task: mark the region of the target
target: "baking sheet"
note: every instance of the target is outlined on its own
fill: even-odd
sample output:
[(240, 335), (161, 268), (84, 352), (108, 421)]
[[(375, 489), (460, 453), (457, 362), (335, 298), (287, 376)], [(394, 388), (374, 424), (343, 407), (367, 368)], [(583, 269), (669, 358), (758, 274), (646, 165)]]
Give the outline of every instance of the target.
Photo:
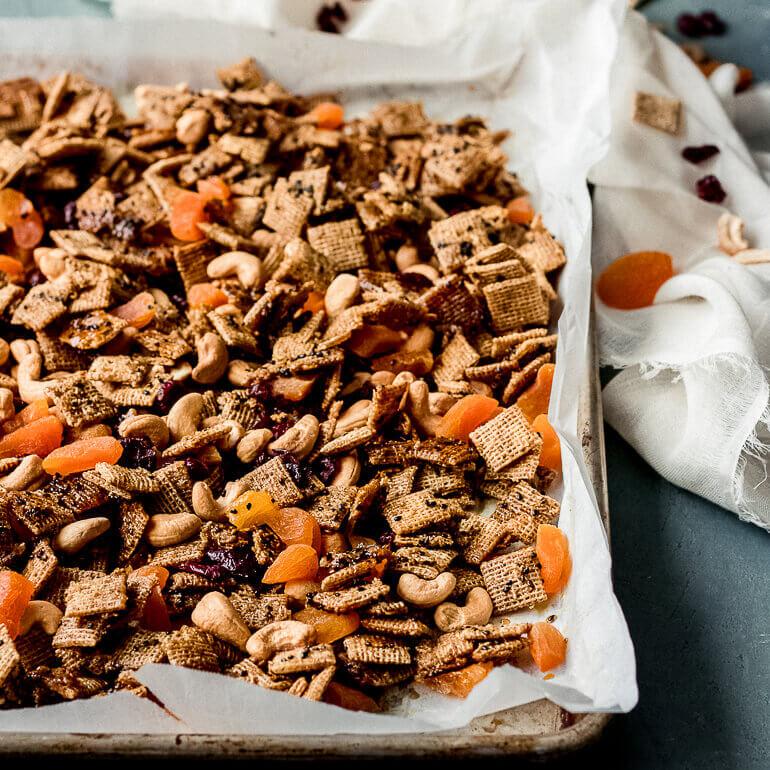
[[(463, 702), (420, 689), (407, 692), (389, 715), (341, 714), (334, 706), (307, 702), (211, 674), (166, 666), (146, 666), (138, 674), (168, 711), (137, 704), (130, 698), (109, 696), (110, 732), (173, 732), (305, 734), (418, 732), (464, 726), (474, 717), (546, 697), (571, 711), (627, 711), (637, 699), (633, 650), (624, 619), (612, 592), (609, 551), (577, 436), (578, 393), (586, 371), (590, 288), (590, 204), (585, 184), (587, 169), (604, 154), (609, 123), (606, 86), (624, 0), (525, 0), (500, 4), (498, 16), (441, 45), (408, 48), (349, 40), (297, 30), (269, 32), (221, 24), (173, 21), (119, 22), (86, 19), (0, 22), (4, 53), (0, 63), (0, 77), (49, 75), (67, 66), (128, 93), (139, 82), (188, 82), (195, 86), (214, 86), (213, 69), (245, 55), (254, 55), (271, 76), (297, 91), (339, 90), (349, 115), (359, 113), (385, 98), (422, 99), (429, 115), (449, 120), (470, 113), (483, 115), (494, 128), (512, 128), (516, 135), (505, 145), (513, 167), (528, 186), (547, 224), (564, 243), (569, 259), (558, 286), (564, 308), (559, 321), (560, 343), (550, 418), (561, 435), (564, 471), (561, 525), (570, 540), (574, 565), (568, 589), (542, 612), (516, 613), (516, 618), (542, 619), (552, 614), (569, 640), (568, 662), (547, 682), (537, 670), (525, 672), (509, 666), (495, 669)], [(100, 732), (105, 726), (93, 722), (93, 703), (107, 704), (100, 698), (93, 702), (0, 713), (0, 731), (72, 732)]]

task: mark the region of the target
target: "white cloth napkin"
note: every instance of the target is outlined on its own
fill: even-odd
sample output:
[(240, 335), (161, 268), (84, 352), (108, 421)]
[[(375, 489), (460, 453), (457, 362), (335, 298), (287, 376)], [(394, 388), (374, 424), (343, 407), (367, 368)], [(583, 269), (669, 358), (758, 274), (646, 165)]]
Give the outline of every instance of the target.
[[(717, 248), (716, 222), (728, 210), (746, 220), (746, 234), (752, 247), (770, 248), (770, 190), (759, 167), (770, 168), (767, 153), (751, 154), (730, 118), (753, 139), (765, 136), (770, 122), (770, 86), (762, 85), (744, 96), (733, 97), (736, 69), (728, 64), (713, 73), (710, 84), (676, 45), (650, 28), (641, 16), (631, 12), (626, 21), (611, 84), (613, 124), (610, 152), (589, 177), (597, 185), (594, 197), (594, 271), (597, 275), (612, 260), (628, 251), (659, 250), (671, 253), (677, 275), (660, 289), (652, 307), (633, 311), (613, 310), (596, 301), (602, 363), (623, 369), (604, 389), (605, 419), (665, 478), (734, 512), (742, 519), (770, 530), (770, 500), (766, 462), (770, 444), (768, 367), (770, 363), (770, 265), (740, 266)], [(630, 120), (636, 90), (680, 98), (684, 106), (684, 127), (676, 138)], [(695, 193), (695, 180), (714, 173), (729, 194), (721, 206), (699, 200)], [(680, 157), (685, 145), (717, 144), (720, 154), (696, 167)]]

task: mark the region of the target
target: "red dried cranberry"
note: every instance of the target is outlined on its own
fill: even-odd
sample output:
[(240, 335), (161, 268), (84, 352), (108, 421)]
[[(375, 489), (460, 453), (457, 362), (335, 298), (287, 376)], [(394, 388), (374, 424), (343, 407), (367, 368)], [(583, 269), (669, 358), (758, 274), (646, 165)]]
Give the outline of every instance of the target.
[(78, 229), (77, 214), (77, 204), (75, 200), (67, 202), (63, 209), (65, 229)]
[(275, 423), (271, 428), (273, 435), (273, 440), (277, 439), (288, 431), (292, 427), (294, 423), (289, 420), (284, 420), (284, 421)]
[(703, 162), (714, 156), (720, 152), (718, 146), (706, 144), (708, 145), (694, 146), (687, 146), (682, 152), (682, 156), (691, 163), (696, 164)]
[(220, 566), (216, 564), (211, 564), (200, 562), (184, 562), (176, 566), (178, 570), (201, 576), (210, 580), (217, 581), (222, 579), (226, 574), (225, 570)]
[(224, 571), (233, 577), (248, 580), (256, 577), (259, 571), (259, 566), (251, 549), (245, 544), (231, 549), (223, 548), (211, 548), (206, 550), (205, 557), (206, 561), (221, 567)]
[(147, 437), (130, 437), (128, 438), (121, 438), (120, 442), (123, 447), (123, 452), (119, 460), (119, 465), (129, 468), (140, 468), (149, 471), (153, 471), (157, 468), (158, 462), (158, 451)]
[(692, 38), (699, 38), (707, 34), (705, 25), (700, 16), (689, 13), (683, 13), (678, 16), (677, 21), (677, 28), (682, 35)]
[(696, 189), (698, 197), (703, 200), (714, 203), (721, 203), (727, 195), (718, 178), (713, 175), (707, 175), (696, 182)]
[(337, 466), (335, 461), (331, 458), (327, 456), (322, 456), (313, 463), (313, 470), (323, 483), (327, 484), (337, 472)]
[(167, 414), (175, 402), (181, 395), (182, 387), (171, 379), (162, 383), (158, 389), (157, 404), (162, 413)]
[(199, 459), (191, 457), (185, 458), (185, 466), (190, 476), (193, 481), (201, 481), (205, 479), (209, 476), (209, 470), (207, 465)]
[(310, 482), (310, 478), (312, 471), (309, 466), (296, 458), (291, 454), (283, 450), (273, 450), (273, 455), (280, 457), (288, 473), (296, 485), (301, 488), (307, 487)]
[(726, 22), (718, 16), (716, 12), (709, 10), (701, 13), (699, 17), (704, 30), (704, 35), (721, 36), (726, 33), (728, 27)]

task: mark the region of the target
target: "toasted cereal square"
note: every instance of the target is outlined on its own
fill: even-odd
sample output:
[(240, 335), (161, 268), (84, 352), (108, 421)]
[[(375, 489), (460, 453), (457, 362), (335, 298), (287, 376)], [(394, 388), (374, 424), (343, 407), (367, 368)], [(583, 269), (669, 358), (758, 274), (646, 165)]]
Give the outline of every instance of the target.
[(220, 667), (218, 658), (212, 646), (210, 636), (206, 633), (190, 626), (183, 626), (178, 631), (164, 635), (161, 641), (161, 646), (170, 664), (204, 671), (219, 672)]
[(306, 195), (302, 191), (298, 194), (286, 178), (281, 178), (276, 181), (274, 189), (267, 199), (267, 205), (263, 219), (263, 224), (280, 234), (287, 237), (299, 236), (314, 205), (314, 199), (312, 195)]
[(367, 267), (368, 263), (368, 257), (363, 245), (364, 238), (356, 219), (349, 219), (338, 222), (331, 222), (314, 227), (308, 228), (307, 236), (311, 246), (328, 260), (336, 273), (354, 270)]
[(28, 579), (34, 586), (34, 591), (33, 596), (38, 595), (46, 583), (56, 571), (58, 564), (58, 559), (47, 540), (43, 539), (36, 544), (31, 552), (28, 560), (23, 572), (24, 577)]
[(101, 617), (69, 617), (65, 616), (53, 637), (52, 644), (57, 650), (75, 648), (92, 648), (97, 646), (106, 633), (107, 629), (107, 621)]
[(429, 637), (432, 633), (431, 628), (425, 623), (413, 618), (383, 617), (362, 617), (361, 622), (362, 628), (375, 634), (410, 639)]
[(445, 347), (436, 361), (432, 374), (437, 384), (463, 379), (466, 368), (470, 367), (477, 363), (480, 357), (478, 352), (468, 341), (462, 333), (458, 332)]
[(150, 498), (149, 503), (153, 512), (170, 514), (182, 512), (191, 513), (192, 483), (189, 472), (183, 461), (176, 461), (160, 468), (153, 473), (159, 485), (159, 492)]
[(308, 602), (313, 606), (326, 611), (340, 614), (368, 606), (387, 595), (390, 589), (378, 578), (374, 578), (371, 582), (335, 591), (313, 593), (308, 595)]
[(78, 375), (51, 386), (49, 392), (52, 399), (62, 415), (66, 424), (74, 428), (107, 420), (115, 415), (117, 410), (112, 402), (102, 396), (96, 388), (82, 375)]
[(310, 681), (302, 697), (308, 700), (319, 701), (321, 700), (328, 686), (331, 682), (336, 672), (336, 666), (329, 666), (313, 676)]
[(483, 562), (480, 566), (485, 586), (492, 600), (496, 615), (501, 615), (537, 605), (547, 600), (537, 558), (534, 547), (529, 546), (514, 552)]
[(127, 601), (126, 584), (126, 574), (122, 571), (117, 571), (111, 574), (98, 578), (78, 581), (70, 585), (66, 591), (66, 606), (65, 615), (69, 617), (84, 617), (115, 612), (125, 609)]
[(320, 644), (315, 646), (303, 647), (276, 653), (268, 664), (268, 672), (273, 675), (285, 675), (319, 670), (327, 667), (336, 665), (336, 658), (331, 644)]
[(34, 331), (40, 331), (67, 312), (68, 302), (73, 288), (70, 279), (63, 276), (53, 281), (49, 281), (32, 287), (21, 302), (16, 308), (11, 319), (11, 323), (23, 325)]
[(549, 305), (543, 296), (537, 281), (533, 274), (520, 278), (510, 279), (482, 287), (495, 331), (500, 335), (527, 325), (546, 325), (549, 320)]
[(405, 645), (399, 643), (392, 638), (384, 636), (356, 634), (345, 638), (343, 644), (347, 658), (351, 661), (374, 665), (407, 665), (411, 663), (411, 656), (409, 648)]
[(0, 686), (1, 688), (20, 662), (20, 657), (7, 629), (4, 624), (0, 624)]
[(515, 405), (508, 408), (500, 414), (480, 426), (470, 434), (470, 439), (488, 466), (493, 471), (498, 471), (514, 462), (528, 452), (536, 444), (536, 434), (532, 431), (526, 418), (520, 409)]
[(150, 631), (139, 629), (121, 643), (114, 653), (114, 662), (123, 669), (136, 670), (149, 663), (162, 663), (166, 657), (162, 642), (166, 635), (164, 632)]
[(547, 273), (562, 267), (566, 262), (566, 256), (563, 248), (545, 228), (537, 230), (532, 230), (529, 235), (529, 240), (517, 249), (519, 256), (538, 270)]
[(483, 310), (477, 296), (471, 292), (460, 275), (455, 274), (439, 280), (421, 296), (419, 302), (445, 326), (459, 326), (467, 333), (471, 333), (480, 327), (483, 322)]
[(279, 457), (273, 457), (265, 463), (255, 468), (240, 479), (248, 488), (267, 491), (276, 504), (283, 507), (287, 507), (295, 504), (305, 496), (302, 490), (297, 486), (287, 470), (283, 460)]
[(85, 351), (80, 351), (62, 342), (55, 337), (38, 330), (36, 337), (47, 372), (61, 371), (74, 372), (88, 368), (90, 361), (90, 355)]
[(679, 134), (682, 116), (682, 104), (680, 100), (659, 95), (636, 91), (634, 99), (634, 108), (633, 119), (638, 122), (673, 135)]

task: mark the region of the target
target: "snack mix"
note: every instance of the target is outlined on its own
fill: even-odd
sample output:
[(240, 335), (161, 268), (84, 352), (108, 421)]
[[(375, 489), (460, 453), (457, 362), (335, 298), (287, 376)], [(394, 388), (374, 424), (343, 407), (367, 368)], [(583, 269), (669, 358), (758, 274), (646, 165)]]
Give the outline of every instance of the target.
[(301, 98), (264, 79), (253, 59), (219, 71), (220, 90), (144, 85), (136, 88), (137, 119), (126, 118), (111, 92), (72, 72), (41, 82), (26, 78), (0, 84), (0, 706), (37, 706), (123, 690), (150, 695), (134, 674), (145, 663), (165, 663), (237, 677), (251, 684), (355, 709), (376, 710), (384, 688), (413, 680), (462, 697), (497, 664), (554, 669), (565, 659), (566, 642), (552, 623), (527, 624), (504, 616), (542, 604), (565, 587), (571, 565), (566, 539), (556, 527), (560, 504), (545, 493), (561, 467), (558, 439), (546, 419), (557, 337), (549, 331), (553, 282), (565, 253), (536, 215), (499, 146), (507, 134), (490, 131), (479, 117), (432, 123), (419, 103), (385, 102), (363, 118), (347, 119), (331, 97)]

